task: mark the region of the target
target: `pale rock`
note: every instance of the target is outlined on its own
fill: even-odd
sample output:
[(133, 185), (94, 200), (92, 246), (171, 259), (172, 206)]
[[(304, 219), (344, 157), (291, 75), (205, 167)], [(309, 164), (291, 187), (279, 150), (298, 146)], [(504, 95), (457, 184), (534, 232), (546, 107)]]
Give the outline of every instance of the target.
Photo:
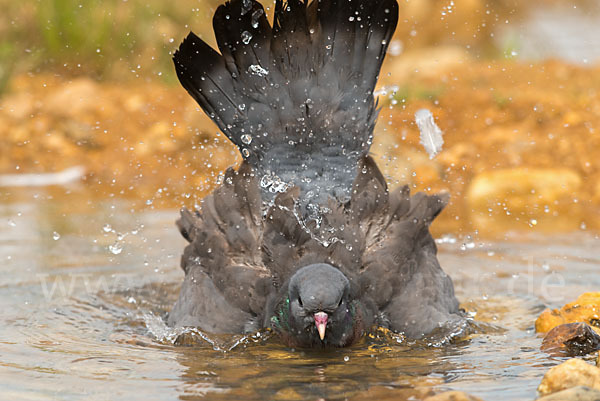
[(578, 386), (569, 389), (554, 393), (550, 395), (539, 398), (535, 401), (600, 401), (600, 391), (583, 386)]
[(580, 359), (574, 358), (552, 368), (547, 372), (543, 378), (541, 383), (538, 388), (538, 393), (542, 396), (551, 394), (574, 387), (581, 386), (586, 386), (595, 389), (600, 390), (600, 368), (594, 366)]

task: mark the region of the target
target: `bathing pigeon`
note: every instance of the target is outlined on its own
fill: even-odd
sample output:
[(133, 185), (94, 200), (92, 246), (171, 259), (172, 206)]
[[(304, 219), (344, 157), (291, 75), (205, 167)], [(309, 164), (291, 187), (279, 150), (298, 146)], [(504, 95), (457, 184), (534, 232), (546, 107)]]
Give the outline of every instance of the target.
[(213, 23), (220, 54), (191, 32), (173, 57), (180, 83), (238, 148), (244, 159), (238, 170), (228, 169), (221, 186), (203, 200), (200, 211), (183, 210), (177, 225), (188, 243), (181, 260), (185, 276), (178, 300), (167, 318), (170, 326), (193, 326), (212, 333), (246, 333), (270, 327), (287, 345), (295, 347), (341, 347), (353, 344), (376, 325), (418, 339), (437, 330), (445, 330), (464, 322), (450, 278), (443, 272), (436, 257), (437, 249), (428, 226), (447, 204), (447, 195), (410, 194), (407, 186), (391, 192), (374, 160), (368, 155), (377, 114), (373, 92), (389, 42), (398, 22), (397, 0), (276, 0), (272, 27), (261, 5), (253, 0), (233, 0), (217, 8)]

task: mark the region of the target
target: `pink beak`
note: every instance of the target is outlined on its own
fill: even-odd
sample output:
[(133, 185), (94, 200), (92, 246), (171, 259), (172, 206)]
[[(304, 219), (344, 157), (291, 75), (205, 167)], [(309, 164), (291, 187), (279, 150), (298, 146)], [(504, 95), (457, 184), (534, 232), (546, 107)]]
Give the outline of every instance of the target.
[(314, 314), (314, 317), (315, 322), (319, 335), (320, 339), (323, 340), (325, 336), (326, 327), (328, 319), (328, 314), (324, 312), (318, 312)]

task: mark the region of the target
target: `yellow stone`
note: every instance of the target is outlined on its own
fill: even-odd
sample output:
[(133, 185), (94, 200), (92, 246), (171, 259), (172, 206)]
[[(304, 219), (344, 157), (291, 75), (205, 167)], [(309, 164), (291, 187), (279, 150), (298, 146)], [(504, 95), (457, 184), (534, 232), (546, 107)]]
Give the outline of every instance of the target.
[(600, 368), (591, 365), (580, 359), (573, 358), (561, 364), (550, 369), (543, 378), (541, 383), (538, 388), (538, 393), (542, 396), (550, 394), (577, 386), (585, 386), (600, 390)]
[(536, 332), (544, 333), (549, 331), (555, 327), (562, 324), (580, 322), (584, 322), (592, 326), (596, 332), (600, 332), (596, 326), (597, 324), (596, 320), (600, 319), (600, 292), (595, 293), (584, 293), (575, 301), (564, 306), (560, 309), (551, 310), (547, 309), (539, 316), (535, 323)]

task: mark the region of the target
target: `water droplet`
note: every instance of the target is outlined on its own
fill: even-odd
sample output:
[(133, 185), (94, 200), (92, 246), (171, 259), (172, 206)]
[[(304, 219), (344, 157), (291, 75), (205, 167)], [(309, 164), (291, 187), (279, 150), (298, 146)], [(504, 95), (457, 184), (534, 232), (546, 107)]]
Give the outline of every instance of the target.
[(252, 35), (251, 33), (247, 31), (243, 31), (242, 34), (241, 38), (243, 43), (245, 44), (249, 44), (252, 39)]
[(344, 361), (347, 362), (350, 360), (349, 356), (344, 356)]
[(241, 139), (242, 143), (247, 144), (245, 145), (250, 145), (252, 141), (252, 136), (248, 134), (245, 134), (241, 136)]
[(113, 230), (111, 225), (107, 223), (107, 224), (104, 225), (102, 229), (103, 229), (103, 231), (107, 233), (112, 231)]
[(132, 304), (136, 304), (137, 302), (135, 298), (133, 297), (129, 297), (127, 300), (128, 303)]
[(61, 236), (58, 232), (54, 231), (53, 234), (53, 240), (57, 241), (58, 240), (62, 237)]
[(118, 242), (112, 243), (114, 244), (109, 245), (108, 249), (112, 254), (117, 255), (121, 253), (123, 249), (123, 248), (122, 244), (117, 241)]
[(242, 148), (242, 153), (245, 158), (248, 158), (250, 155), (250, 151), (248, 149), (244, 148), (243, 150)]
[(473, 249), (475, 247), (475, 243), (473, 242), (466, 242), (462, 244), (461, 243), (460, 250), (465, 251), (468, 249)]
[(271, 193), (282, 193), (287, 191), (290, 185), (277, 176), (272, 174), (267, 174), (262, 177), (260, 183), (261, 187), (267, 190)]
[(242, 15), (244, 15), (249, 12), (252, 8), (253, 4), (252, 0), (242, 0), (241, 16)]
[(10, 218), (7, 223), (10, 227), (16, 227), (16, 224), (14, 220), (10, 220)]
[(254, 75), (256, 75), (262, 77), (266, 77), (269, 73), (270, 72), (262, 67), (263, 66), (257, 65), (250, 65), (248, 69), (248, 72)]
[(252, 27), (256, 29), (259, 25), (259, 21), (264, 12), (262, 9), (257, 9), (259, 10), (254, 11), (252, 15), (252, 19), (251, 21)]
[(541, 266), (544, 271), (547, 272), (550, 270), (550, 265), (546, 262), (544, 262)]
[(445, 234), (440, 238), (436, 239), (436, 243), (441, 244), (447, 243), (448, 244), (452, 244), (456, 243), (457, 239), (453, 235), (449, 234)]

